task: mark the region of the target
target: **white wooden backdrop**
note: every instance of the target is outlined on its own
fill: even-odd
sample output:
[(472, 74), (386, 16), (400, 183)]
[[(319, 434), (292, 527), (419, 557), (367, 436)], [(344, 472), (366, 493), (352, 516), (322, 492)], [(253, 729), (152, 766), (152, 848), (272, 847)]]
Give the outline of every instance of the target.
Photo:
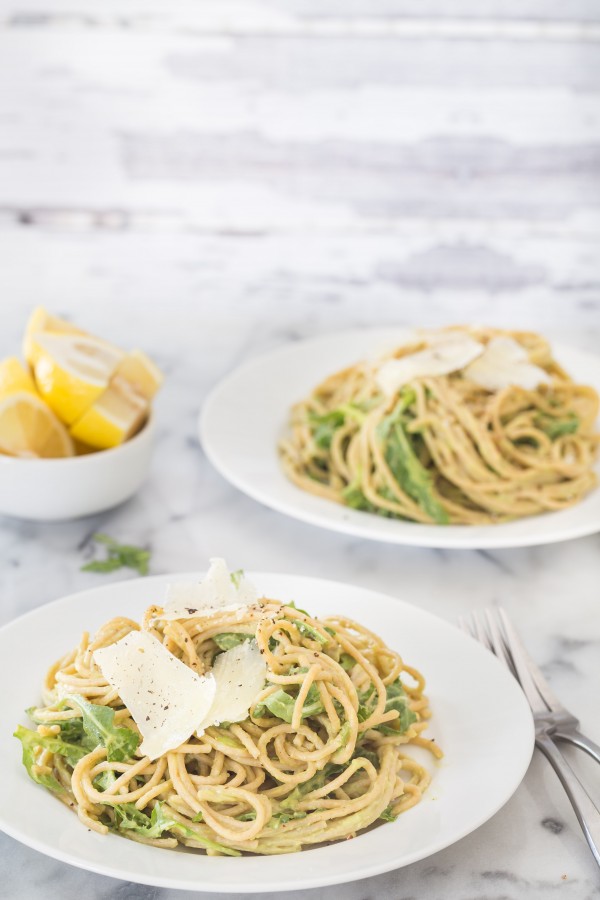
[(413, 318), (416, 303), (428, 320), (466, 318), (475, 306), (479, 317), (567, 331), (574, 305), (589, 327), (589, 346), (598, 343), (600, 272), (600, 1), (590, 0), (182, 0), (0, 0), (0, 289), (3, 302), (27, 308), (40, 300), (58, 309), (80, 295), (82, 304), (117, 304), (124, 317), (163, 303), (185, 311), (195, 304), (215, 314), (221, 300), (230, 312), (241, 304), (286, 323), (285, 307), (331, 303), (330, 324), (337, 325), (335, 303), (343, 297), (359, 320)]

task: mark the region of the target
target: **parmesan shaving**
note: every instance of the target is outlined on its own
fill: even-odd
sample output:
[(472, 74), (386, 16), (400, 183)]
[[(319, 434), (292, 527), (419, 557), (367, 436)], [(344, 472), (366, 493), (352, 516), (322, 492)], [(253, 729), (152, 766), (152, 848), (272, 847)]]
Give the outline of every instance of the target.
[(378, 386), (388, 396), (393, 396), (403, 386), (416, 378), (445, 375), (462, 369), (484, 352), (483, 344), (466, 335), (448, 335), (420, 351), (395, 359), (388, 360), (381, 365), (375, 376)]
[(465, 377), (491, 392), (498, 391), (511, 386), (518, 386), (526, 390), (534, 390), (540, 383), (548, 383), (550, 379), (549, 375), (541, 368), (529, 362), (529, 357), (526, 349), (511, 337), (499, 336), (491, 339), (480, 356), (467, 366), (464, 372)]
[(184, 663), (179, 660), (156, 639), (146, 632), (132, 631), (118, 642), (95, 651), (94, 658), (104, 677), (117, 692), (121, 700), (128, 708), (142, 735), (141, 753), (153, 760), (174, 749), (190, 737), (208, 713), (215, 698), (217, 687), (214, 675), (200, 676)]
[(230, 575), (224, 559), (216, 558), (210, 560), (211, 564), (207, 574), (202, 582), (176, 582), (168, 586), (165, 607), (158, 618), (172, 620), (213, 615), (216, 612), (227, 612), (243, 608), (256, 602), (258, 598), (256, 587), (241, 572)]

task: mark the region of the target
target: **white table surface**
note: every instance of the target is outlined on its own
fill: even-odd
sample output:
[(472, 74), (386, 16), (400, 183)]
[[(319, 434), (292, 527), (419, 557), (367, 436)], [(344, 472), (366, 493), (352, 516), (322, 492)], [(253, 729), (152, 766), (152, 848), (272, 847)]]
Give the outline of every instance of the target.
[[(284, 342), (361, 324), (441, 324), (467, 320), (543, 330), (549, 337), (597, 351), (600, 337), (600, 8), (594, 0), (328, 0), (231, 0), (170, 3), (163, 1), (1, 0), (0, 5), (0, 311), (0, 357), (15, 353), (29, 309), (39, 303), (122, 345), (144, 347), (166, 371), (167, 382), (158, 402), (159, 436), (151, 477), (137, 497), (111, 513), (65, 524), (41, 525), (0, 518), (0, 623), (69, 592), (121, 577), (81, 573), (95, 530), (151, 548), (153, 573), (203, 568), (211, 555), (224, 555), (233, 567), (309, 574), (357, 583), (407, 599), (451, 621), (474, 605), (505, 604), (556, 690), (599, 741), (600, 619), (598, 612), (598, 536), (549, 547), (492, 552), (441, 552), (380, 545), (311, 528), (263, 508), (233, 489), (211, 469), (196, 441), (196, 415), (210, 387), (236, 364)], [(290, 894), (295, 900), (385, 898), (469, 900), (584, 900), (600, 896), (598, 872), (553, 774), (537, 757), (518, 793), (494, 819), (452, 848), (403, 870), (352, 885)], [(12, 900), (174, 898), (177, 894), (114, 881), (64, 866), (0, 835), (0, 896)]]

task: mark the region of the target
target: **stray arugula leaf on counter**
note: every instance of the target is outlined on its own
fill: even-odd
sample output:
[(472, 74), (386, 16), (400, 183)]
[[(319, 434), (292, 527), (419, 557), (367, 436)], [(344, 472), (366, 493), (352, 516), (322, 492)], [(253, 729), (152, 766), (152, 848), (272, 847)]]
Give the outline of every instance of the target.
[(92, 540), (99, 544), (105, 545), (107, 552), (106, 558), (102, 560), (94, 560), (81, 567), (81, 571), (87, 571), (99, 573), (107, 573), (123, 567), (131, 568), (143, 576), (147, 575), (149, 570), (150, 551), (133, 545), (120, 544), (108, 535), (101, 533), (93, 534)]

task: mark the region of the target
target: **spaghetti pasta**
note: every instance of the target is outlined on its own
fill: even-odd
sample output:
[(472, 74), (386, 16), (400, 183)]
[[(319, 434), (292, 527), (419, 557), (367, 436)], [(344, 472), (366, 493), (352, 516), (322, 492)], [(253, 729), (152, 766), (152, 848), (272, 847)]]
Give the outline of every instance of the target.
[(17, 728), (29, 774), (75, 811), (85, 826), (100, 833), (113, 831), (137, 841), (168, 849), (183, 845), (217, 855), (289, 853), (319, 843), (347, 838), (379, 820), (390, 820), (418, 803), (429, 782), (428, 770), (406, 751), (415, 746), (427, 748), (437, 759), (442, 754), (435, 743), (423, 735), (430, 713), (422, 675), (366, 628), (343, 617), (316, 619), (292, 605), (264, 598), (243, 607), (169, 620), (160, 606), (147, 609), (141, 628), (199, 675), (210, 672), (219, 653), (242, 642), (255, 641), (266, 664), (266, 680), (242, 722), (209, 726), (202, 734), (194, 733), (178, 747), (153, 760), (140, 754), (138, 724), (97, 665), (94, 654), (141, 627), (125, 617), (111, 620), (92, 638), (84, 633), (79, 646), (50, 668), (44, 686), (44, 705), (28, 711), (38, 729)]
[[(312, 494), (370, 513), (422, 523), (477, 525), (499, 523), (567, 507), (580, 501), (598, 482), (593, 468), (600, 436), (594, 428), (598, 412), (598, 395), (592, 387), (576, 384), (553, 358), (548, 343), (537, 334), (485, 328), (455, 328), (421, 335), (380, 360), (360, 362), (328, 377), (291, 410), (290, 432), (279, 444), (282, 469), (295, 484)], [(489, 378), (478, 382), (473, 364), (440, 374), (426, 374), (404, 379), (396, 391), (384, 391), (379, 374), (391, 360), (414, 363), (426, 349), (460, 338), (482, 348), (506, 345), (526, 357), (527, 377), (540, 373), (538, 386), (520, 386), (515, 362), (513, 378), (508, 364), (498, 387), (490, 387)], [(434, 351), (432, 370), (442, 368)]]

